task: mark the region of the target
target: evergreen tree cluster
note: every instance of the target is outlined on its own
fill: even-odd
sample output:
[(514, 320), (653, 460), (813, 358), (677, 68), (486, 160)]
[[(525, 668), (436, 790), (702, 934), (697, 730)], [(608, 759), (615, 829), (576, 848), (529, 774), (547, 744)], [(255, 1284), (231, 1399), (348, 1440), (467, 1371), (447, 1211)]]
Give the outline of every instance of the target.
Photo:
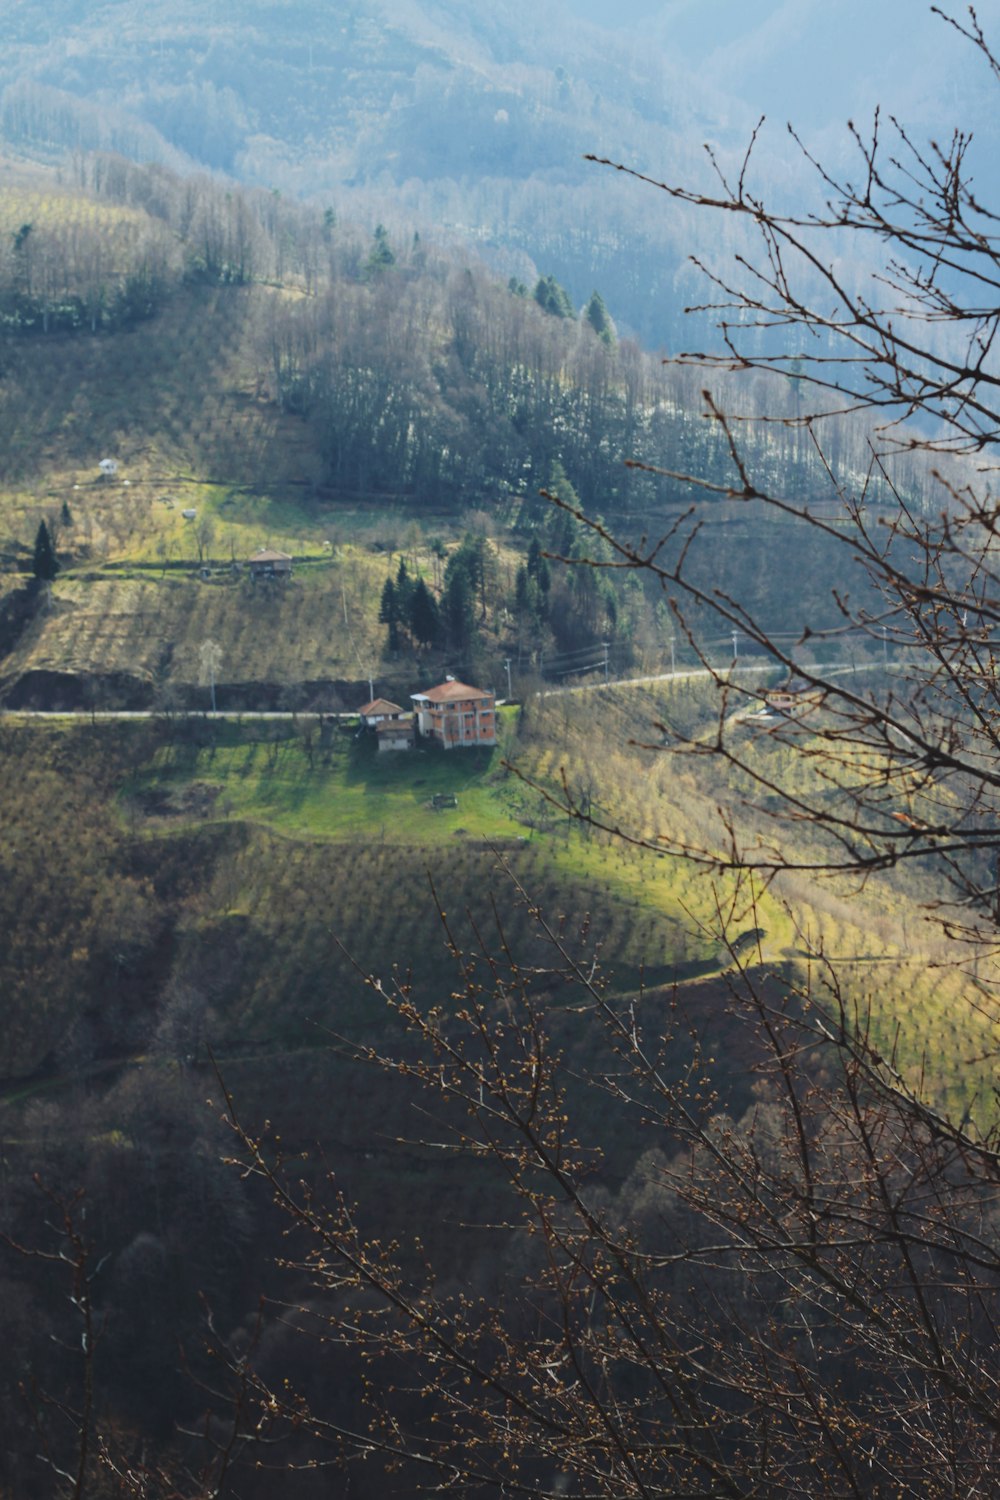
[(568, 319), (574, 318), (575, 312), (572, 302), (565, 288), (551, 275), (540, 277), (534, 291), (534, 299), (543, 310), (553, 316)]
[(496, 588), (496, 558), (489, 541), (484, 537), (468, 533), (447, 560), (439, 603), (422, 577), (412, 578), (405, 559), (401, 559), (395, 576), (385, 579), (381, 596), (379, 618), (388, 628), (388, 643), (391, 650), (399, 650), (404, 634), (415, 647), (426, 648), (445, 645), (456, 651), (465, 651), (473, 641), (477, 628), (485, 625)]
[(550, 610), (552, 630), (563, 647), (587, 644), (615, 634), (619, 622), (620, 604), (612, 576), (600, 566), (611, 559), (610, 548), (597, 533), (579, 522), (573, 512), (582, 509), (580, 500), (561, 463), (557, 461), (552, 468), (549, 490), (562, 504), (552, 510), (546, 529), (546, 550), (551, 556), (563, 559), (572, 566), (561, 570), (559, 581), (559, 605)]
[[(552, 466), (550, 489), (568, 508), (552, 507), (547, 519), (532, 532), (525, 559), (515, 571), (513, 600), (501, 600), (497, 552), (488, 537), (470, 531), (447, 557), (438, 596), (421, 576), (414, 577), (405, 558), (401, 558), (395, 573), (384, 580), (378, 618), (387, 628), (389, 650), (444, 648), (467, 659), (487, 630), (499, 630), (506, 619), (507, 645), (516, 646), (518, 655), (583, 648), (616, 636), (624, 642), (643, 606), (628, 591), (642, 592), (633, 579), (624, 584), (617, 576), (594, 565), (610, 559), (609, 551), (571, 512), (580, 506), (578, 497), (560, 462)], [(548, 557), (564, 558), (570, 565), (553, 572)]]
[[(562, 319), (572, 320), (576, 316), (571, 297), (564, 287), (551, 274), (539, 278), (533, 293), (534, 301), (549, 315)], [(615, 327), (602, 297), (598, 291), (594, 289), (583, 310), (580, 321), (590, 326), (606, 346), (613, 347), (616, 341)], [(514, 296), (527, 297), (527, 287), (514, 276), (508, 280), (508, 289)]]
[(379, 618), (388, 628), (390, 649), (398, 650), (401, 644), (401, 631), (405, 632), (416, 646), (430, 647), (440, 644), (443, 636), (441, 612), (424, 579), (411, 577), (405, 558), (401, 558), (395, 579), (390, 576), (385, 581), (381, 596)]
[(533, 645), (545, 627), (549, 613), (549, 597), (551, 589), (551, 573), (537, 534), (531, 538), (526, 563), (518, 568), (515, 583), (515, 603), (519, 631), (528, 633)]

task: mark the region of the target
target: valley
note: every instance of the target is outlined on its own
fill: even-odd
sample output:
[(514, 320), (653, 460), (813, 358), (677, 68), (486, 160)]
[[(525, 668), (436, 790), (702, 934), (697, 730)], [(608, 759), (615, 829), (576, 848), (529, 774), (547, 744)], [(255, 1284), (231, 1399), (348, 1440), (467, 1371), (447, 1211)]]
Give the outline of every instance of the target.
[[(216, 37), (230, 84), (181, 85), (206, 23), (198, 5), (151, 9), (160, 49), (121, 115), (89, 113), (66, 55), (21, 17), (14, 43), (49, 72), (5, 82), (0, 193), (0, 1224), (3, 1331), (25, 1363), (0, 1377), (0, 1499), (43, 1500), (53, 1472), (72, 1499), (409, 1495), (418, 1424), (502, 1408), (481, 1444), (434, 1447), (435, 1473), (471, 1496), (527, 1410), (544, 1436), (523, 1450), (519, 1494), (563, 1495), (563, 1452), (588, 1477), (579, 1494), (666, 1494), (643, 1467), (675, 1430), (662, 1415), (664, 1381), (687, 1432), (688, 1344), (712, 1366), (726, 1423), (745, 1399), (724, 1389), (731, 1347), (714, 1323), (716, 1269), (741, 1354), (784, 1344), (852, 1411), (866, 1388), (845, 1353), (859, 1328), (890, 1340), (865, 1296), (884, 1248), (920, 1235), (898, 1203), (915, 1183), (949, 1246), (995, 1233), (969, 1183), (995, 1156), (994, 851), (992, 513), (977, 507), (975, 458), (902, 443), (876, 450), (865, 410), (835, 387), (820, 439), (804, 414), (799, 364), (701, 369), (642, 349), (640, 306), (693, 273), (647, 268), (690, 220), (630, 247), (611, 194), (586, 231), (525, 236), (539, 184), (502, 188), (482, 162), (485, 97), (496, 129), (516, 103), (480, 26), (429, 46), (418, 6), (394, 24), (364, 2), (336, 36), (320, 28), (299, 77), (345, 88), (323, 141), (280, 135), (275, 110), (302, 58), (266, 53), (279, 7), (256, 6), (242, 46)], [(537, 101), (527, 143), (558, 157), (595, 121), (632, 128), (644, 152), (677, 138), (673, 111), (645, 97), (630, 111), (601, 101), (597, 52), (584, 35), (575, 73), (542, 77), (521, 38), (519, 109)], [(373, 697), (401, 706), (456, 679), (488, 701), (490, 744), (416, 742), (386, 754), (358, 712)], [(461, 192), (421, 175), (440, 150), (425, 104), (447, 74), (447, 145), (508, 203), (506, 243), (451, 232)], [(607, 1380), (635, 1415), (635, 1464), (623, 1480), (574, 1402)], [(265, 185), (317, 186), (324, 148), (355, 178), (349, 206), (391, 208), (373, 222)], [(623, 318), (574, 276), (634, 258)], [(65, 0), (80, 49), (101, 46), (107, 18)], [(198, 114), (214, 122), (214, 176), (192, 168)], [(366, 1461), (331, 1482), (325, 1444)], [(566, 1420), (561, 1449), (547, 1427), (550, 1389)], [(639, 65), (613, 52), (604, 88)], [(859, 1222), (864, 1276), (844, 1248)], [(954, 1217), (940, 1185), (962, 1181)]]

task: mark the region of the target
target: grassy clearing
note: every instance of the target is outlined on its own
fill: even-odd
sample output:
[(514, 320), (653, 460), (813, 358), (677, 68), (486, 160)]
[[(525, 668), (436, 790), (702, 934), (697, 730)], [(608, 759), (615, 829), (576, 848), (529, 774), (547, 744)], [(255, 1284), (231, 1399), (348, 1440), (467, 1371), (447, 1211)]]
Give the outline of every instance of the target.
[(3, 665), (9, 680), (34, 671), (55, 672), (93, 680), (118, 672), (139, 680), (153, 693), (175, 686), (193, 691), (199, 680), (199, 649), (207, 638), (221, 646), (220, 706), (226, 706), (226, 685), (256, 684), (273, 693), (297, 683), (360, 679), (381, 666), (386, 634), (375, 618), (384, 562), (343, 548), (336, 559), (322, 558), (297, 570), (289, 585), (279, 588), (255, 587), (246, 576), (236, 577), (224, 569), (205, 584), (162, 567), (60, 575), (53, 586), (48, 607), (38, 612)]
[[(613, 993), (624, 994), (708, 972), (729, 962), (721, 943), (760, 929), (743, 958), (787, 973), (827, 1008), (834, 1003), (827, 976), (838, 973), (845, 1002), (908, 1080), (951, 1113), (986, 1119), (992, 1107), (992, 1066), (1000, 1036), (973, 982), (910, 896), (887, 879), (869, 884), (860, 903), (851, 888), (785, 880), (763, 893), (733, 875), (721, 878), (680, 858), (661, 859), (570, 823), (502, 766), (502, 753), (429, 752), (379, 757), (372, 743), (337, 733), (324, 745), (315, 725), (195, 724), (5, 726), (9, 774), (2, 811), (11, 851), (6, 886), (16, 944), (2, 970), (10, 1003), (9, 1074), (61, 1047), (71, 1055), (80, 1025), (104, 1035), (112, 995), (141, 1050), (172, 997), (211, 996), (214, 1034), (225, 1048), (319, 1046), (328, 1032), (370, 1035), (381, 1015), (347, 953), (386, 976), (411, 970), (417, 994), (441, 999), (445, 945), (429, 883), (462, 934), (495, 932), (497, 910), (512, 947), (543, 972), (558, 968), (528, 909), (537, 904), (574, 952), (600, 955)], [(522, 735), (506, 714), (507, 752), (554, 787), (586, 772), (585, 748), (604, 760), (603, 802), (642, 814), (647, 826), (687, 836), (713, 831), (713, 796), (662, 754), (636, 769), (634, 752), (601, 754), (601, 734), (617, 735), (668, 708), (669, 687), (652, 695), (612, 693), (606, 719), (594, 710), (600, 695), (533, 705)], [(459, 806), (434, 812), (428, 804), (438, 792), (455, 793)], [(104, 1000), (90, 1016), (91, 980)], [(48, 997), (41, 1030), (34, 996)]]
[(110, 233), (116, 226), (125, 223), (137, 226), (148, 224), (148, 215), (126, 206), (81, 196), (78, 191), (51, 183), (41, 185), (26, 181), (11, 181), (7, 172), (0, 188), (0, 233), (13, 234), (22, 224), (31, 223), (36, 229), (71, 228), (77, 225), (99, 226)]
[[(446, 753), (433, 747), (405, 755), (378, 755), (371, 738), (347, 738), (340, 734), (324, 745), (314, 725), (304, 722), (298, 732), (255, 725), (218, 725), (211, 745), (175, 744), (163, 746), (128, 786), (125, 803), (151, 819), (197, 817), (248, 822), (284, 836), (374, 848), (408, 846), (449, 864), (450, 852), (463, 843), (496, 845), (529, 860), (552, 910), (561, 910), (560, 890), (569, 887), (587, 892), (576, 915), (591, 919), (614, 956), (620, 982), (638, 986), (643, 969), (648, 983), (676, 970), (677, 963), (717, 962), (723, 930), (735, 937), (749, 928), (764, 927), (769, 952), (784, 946), (793, 930), (780, 906), (761, 893), (754, 907), (738, 879), (713, 879), (683, 860), (658, 858), (587, 830), (556, 811), (501, 764), (506, 752), (521, 760), (513, 711), (505, 711), (505, 751)], [(434, 810), (433, 798), (442, 793), (456, 796), (457, 807)], [(660, 797), (661, 824), (677, 814), (667, 798)]]
[[(674, 910), (681, 906), (704, 940), (762, 928), (759, 950), (764, 961), (788, 964), (797, 984), (828, 1008), (840, 1005), (829, 980), (835, 973), (848, 1014), (870, 1029), (882, 1054), (893, 1058), (906, 1080), (959, 1116), (966, 1110), (983, 1121), (992, 1118), (994, 1062), (1000, 1043), (1000, 1015), (961, 945), (947, 939), (926, 909), (940, 893), (938, 875), (930, 864), (872, 877), (859, 891), (857, 882), (785, 875), (763, 894), (751, 895), (749, 884), (671, 855), (659, 862), (610, 840), (605, 853), (622, 896), (636, 900), (636, 920), (666, 892)], [(726, 848), (724, 818), (734, 818), (750, 847), (766, 828), (769, 841), (788, 839), (790, 857), (801, 860), (823, 851), (817, 837), (802, 823), (786, 829), (758, 817), (753, 784), (739, 781), (713, 757), (676, 756), (658, 745), (664, 736), (657, 726), (676, 724), (691, 733), (713, 708), (701, 684), (665, 684), (643, 691), (615, 689), (582, 699), (544, 699), (530, 715), (518, 757), (527, 774), (557, 792), (564, 779), (578, 805), (585, 802), (629, 834), (710, 850)], [(815, 771), (793, 750), (767, 738), (759, 747), (763, 770), (775, 781), (794, 786), (807, 802), (815, 794)], [(585, 869), (590, 845), (573, 852), (577, 869)]]
[[(329, 746), (316, 748), (316, 727), (310, 723), (303, 730), (314, 739), (261, 737), (261, 730), (229, 726), (220, 730), (220, 742), (210, 747), (171, 746), (159, 752), (152, 767), (133, 783), (132, 794), (146, 800), (158, 789), (168, 789), (183, 806), (193, 786), (217, 788), (216, 814), (274, 828), (286, 835), (349, 842), (376, 841), (430, 846), (447, 843), (457, 836), (507, 840), (525, 832), (496, 795), (496, 780), (502, 776), (499, 750), (445, 752), (433, 747), (402, 755), (378, 755), (372, 735), (356, 739), (339, 734)], [(438, 792), (457, 796), (458, 807), (433, 810), (432, 800)]]

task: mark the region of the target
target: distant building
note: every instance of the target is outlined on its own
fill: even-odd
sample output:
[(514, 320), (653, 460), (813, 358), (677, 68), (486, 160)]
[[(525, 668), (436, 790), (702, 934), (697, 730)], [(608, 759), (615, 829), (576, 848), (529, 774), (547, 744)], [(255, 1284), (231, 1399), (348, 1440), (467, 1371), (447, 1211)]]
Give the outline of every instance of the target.
[(812, 684), (799, 677), (790, 677), (780, 686), (767, 690), (764, 695), (765, 707), (772, 712), (789, 714), (816, 705), (822, 697), (822, 692)]
[(266, 548), (262, 548), (247, 560), (252, 580), (279, 578), (285, 579), (291, 576), (292, 568), (292, 557), (284, 552)]
[(402, 707), (382, 698), (376, 698), (362, 706), (358, 711), (359, 718), (365, 727), (377, 729), (382, 723), (398, 720), (403, 716), (404, 712)]
[(118, 471), (118, 461), (111, 458), (105, 458), (100, 460), (98, 466), (101, 476), (107, 478), (114, 477)]
[(377, 724), (376, 729), (378, 752), (407, 751), (413, 748), (415, 741), (415, 727), (413, 715), (406, 715), (396, 718), (383, 720)]
[(496, 705), (494, 693), (475, 688), (448, 678), (445, 682), (424, 692), (410, 695), (417, 711), (418, 726), (422, 736), (439, 742), (447, 749), (496, 744)]

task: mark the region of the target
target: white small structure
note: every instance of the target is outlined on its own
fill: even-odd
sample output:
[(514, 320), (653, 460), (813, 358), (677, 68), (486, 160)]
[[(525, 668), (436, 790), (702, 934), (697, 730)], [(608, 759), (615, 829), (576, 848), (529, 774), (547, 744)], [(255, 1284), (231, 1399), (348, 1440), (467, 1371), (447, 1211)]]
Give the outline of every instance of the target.
[(388, 719), (378, 723), (376, 730), (378, 752), (407, 751), (413, 748), (415, 741), (415, 728), (413, 715), (409, 715), (394, 719)]
[(104, 458), (99, 461), (98, 467), (102, 477), (107, 478), (114, 477), (118, 471), (118, 461), (112, 458)]
[(366, 728), (377, 729), (382, 723), (401, 719), (404, 711), (401, 706), (383, 698), (375, 698), (358, 709), (359, 720)]
[(196, 518), (197, 512), (196, 508), (187, 508), (182, 510), (182, 517), (186, 520), (192, 520)]

